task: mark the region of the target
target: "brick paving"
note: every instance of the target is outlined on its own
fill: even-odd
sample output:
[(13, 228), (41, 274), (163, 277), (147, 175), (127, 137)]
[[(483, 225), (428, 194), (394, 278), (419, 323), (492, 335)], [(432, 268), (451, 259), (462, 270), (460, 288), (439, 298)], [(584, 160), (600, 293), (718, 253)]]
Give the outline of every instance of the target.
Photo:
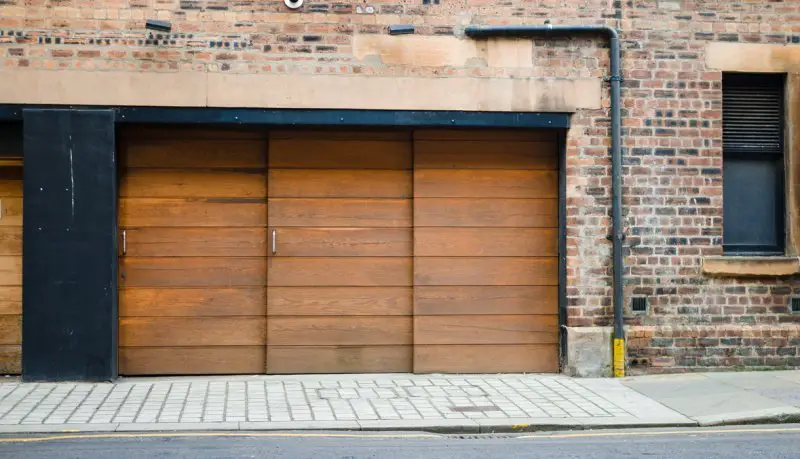
[(124, 425), (133, 430), (138, 426), (153, 428), (169, 424), (170, 428), (225, 425), (239, 428), (322, 427), (380, 427), (426, 425), (477, 425), (483, 423), (509, 423), (525, 420), (542, 424), (588, 423), (594, 425), (657, 422), (668, 423), (686, 420), (681, 415), (611, 379), (575, 379), (559, 376), (520, 375), (327, 375), (323, 376), (278, 376), (147, 378), (123, 379), (113, 383), (0, 383), (0, 427), (49, 426), (103, 426)]

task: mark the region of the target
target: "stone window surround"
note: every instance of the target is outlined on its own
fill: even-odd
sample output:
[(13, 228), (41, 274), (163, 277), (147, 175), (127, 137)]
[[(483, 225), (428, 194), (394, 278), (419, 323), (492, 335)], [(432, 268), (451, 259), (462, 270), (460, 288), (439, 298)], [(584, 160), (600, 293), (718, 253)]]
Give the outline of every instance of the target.
[(787, 74), (786, 93), (786, 208), (786, 247), (784, 256), (706, 256), (702, 258), (702, 270), (704, 274), (714, 276), (749, 277), (770, 277), (789, 276), (800, 274), (800, 46), (744, 43), (712, 42), (706, 46), (706, 64), (709, 70), (717, 70), (725, 72), (775, 73)]

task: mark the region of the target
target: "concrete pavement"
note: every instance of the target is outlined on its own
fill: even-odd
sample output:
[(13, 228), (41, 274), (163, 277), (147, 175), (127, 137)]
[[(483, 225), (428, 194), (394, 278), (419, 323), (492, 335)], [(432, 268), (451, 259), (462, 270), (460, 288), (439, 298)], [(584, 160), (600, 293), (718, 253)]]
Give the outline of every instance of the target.
[(68, 432), (324, 430), (412, 430), (438, 432), (476, 433), (607, 428), (715, 425), (751, 422), (798, 422), (800, 415), (800, 371), (784, 372), (693, 374), (612, 379), (573, 378), (557, 375), (404, 375), (239, 376), (221, 377), (128, 378), (112, 383), (21, 383), (11, 378), (0, 384), (0, 433)]

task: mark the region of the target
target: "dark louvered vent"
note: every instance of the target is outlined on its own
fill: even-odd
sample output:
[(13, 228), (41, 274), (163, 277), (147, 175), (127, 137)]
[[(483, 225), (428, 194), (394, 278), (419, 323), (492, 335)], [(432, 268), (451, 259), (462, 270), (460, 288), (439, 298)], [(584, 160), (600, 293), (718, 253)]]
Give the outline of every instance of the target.
[(783, 75), (770, 75), (726, 74), (723, 78), (723, 139), (725, 153), (782, 153), (783, 143), (783, 127), (784, 108), (783, 91), (784, 79)]
[(647, 297), (633, 297), (632, 299), (631, 306), (632, 312), (637, 313), (646, 313), (648, 308)]

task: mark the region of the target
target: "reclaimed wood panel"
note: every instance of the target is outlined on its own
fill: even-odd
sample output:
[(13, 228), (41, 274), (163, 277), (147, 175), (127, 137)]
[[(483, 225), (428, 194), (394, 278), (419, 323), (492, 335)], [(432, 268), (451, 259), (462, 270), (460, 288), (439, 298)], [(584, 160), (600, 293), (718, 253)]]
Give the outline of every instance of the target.
[(166, 227), (145, 227), (127, 229), (127, 257), (188, 257), (195, 256), (238, 257), (266, 254), (267, 249), (267, 229), (263, 227), (217, 228)]
[(126, 369), (126, 375), (198, 375), (221, 374), (256, 374), (264, 372), (264, 362), (266, 351), (265, 346), (208, 346), (206, 347), (167, 347), (121, 348), (119, 354), (120, 366)]
[(558, 203), (556, 199), (527, 199), (431, 198), (415, 197), (414, 202), (414, 227), (515, 227), (558, 228)]
[(318, 374), (341, 373), (396, 373), (412, 371), (412, 345), (362, 346), (282, 346), (272, 345), (267, 348), (267, 371), (271, 374)]
[(270, 316), (267, 324), (268, 330), (267, 334), (268, 348), (273, 345), (299, 345), (306, 346), (329, 345), (383, 345), (412, 344), (412, 322), (411, 317), (366, 317), (360, 316), (349, 317), (345, 316), (335, 317), (324, 316), (314, 317), (300, 317)]
[(464, 140), (457, 140), (445, 142), (421, 140), (414, 143), (414, 165), (416, 169), (502, 169), (525, 170), (556, 170), (558, 166), (558, 157), (555, 153), (555, 142), (507, 142)]
[(342, 257), (408, 256), (412, 249), (412, 230), (408, 228), (358, 228), (352, 227), (330, 228), (305, 228), (285, 227), (283, 228), (272, 228), (271, 231), (276, 231), (277, 256), (291, 256), (300, 257), (309, 256)]
[(558, 315), (438, 315), (436, 316), (414, 316), (414, 338), (415, 344), (556, 344), (558, 340)]
[[(124, 288), (139, 287), (256, 287), (265, 285), (266, 281), (267, 260), (262, 257), (242, 257), (236, 258), (214, 257), (126, 257), (121, 260), (120, 268), (121, 274), (121, 284)], [(3, 273), (0, 269), (0, 280)]]
[(391, 140), (351, 140), (329, 139), (301, 139), (297, 138), (287, 139), (271, 138), (269, 145), (269, 169), (389, 169), (396, 170), (411, 169), (412, 160), (411, 153), (412, 147), (411, 143)]
[(414, 346), (414, 373), (554, 373), (559, 371), (559, 362), (557, 352), (553, 352), (553, 345), (521, 344), (523, 345), (418, 345)]
[(265, 169), (155, 169), (143, 168), (129, 170), (123, 175), (120, 185), (120, 197), (161, 198), (229, 198), (233, 197), (256, 198), (266, 198)]
[(129, 228), (136, 227), (265, 227), (267, 220), (267, 206), (263, 199), (259, 198), (177, 199), (164, 199), (142, 198), (135, 199), (124, 198), (120, 200), (120, 213), (121, 227)]
[(22, 257), (13, 255), (9, 256), (2, 255), (0, 258), (0, 286), (22, 286)]
[(22, 256), (22, 226), (5, 226), (7, 227), (0, 226), (0, 254), (6, 255)]
[(7, 198), (0, 198), (0, 227), (21, 227), (22, 225), (23, 202), (22, 198), (9, 197)]
[(414, 255), (419, 256), (478, 256), (501, 257), (523, 257), (558, 256), (558, 229), (543, 228), (417, 228), (414, 233)]
[(22, 286), (3, 286), (0, 290), (0, 315), (21, 315), (22, 311)]
[(201, 139), (194, 138), (192, 139), (159, 139), (133, 140), (123, 147), (122, 164), (125, 168), (166, 168), (189, 169), (198, 168), (202, 169), (217, 168), (266, 168), (266, 142), (262, 140)]
[(408, 257), (354, 257), (326, 258), (308, 257), (304, 258), (294, 257), (273, 257), (270, 261), (268, 280), (268, 286), (362, 286), (366, 287), (379, 286), (410, 286), (412, 281), (412, 260)]
[(246, 288), (130, 288), (121, 290), (119, 298), (119, 317), (201, 317), (224, 316), (262, 316), (266, 314), (266, 303), (267, 293), (264, 287)]
[(415, 285), (521, 285), (557, 285), (558, 281), (557, 262), (557, 257), (501, 257), (416, 257), (414, 265), (414, 279)]
[[(0, 170), (0, 198), (5, 198), (14, 197), (21, 198), (23, 194), (22, 167), (17, 168), (1, 167)], [(19, 175), (19, 177), (8, 177), (8, 175)]]
[(469, 132), (449, 130), (442, 132), (428, 131), (415, 134), (414, 207), (414, 316), (415, 372), (547, 371), (558, 370), (558, 154), (555, 134), (538, 131), (517, 133), (492, 131)]
[(269, 174), (269, 197), (274, 198), (286, 197), (295, 198), (407, 198), (411, 196), (412, 190), (411, 172), (403, 170), (363, 170), (294, 169), (270, 169)]
[(554, 286), (415, 286), (414, 291), (414, 315), (499, 315), (554, 314), (557, 310), (552, 306), (558, 302), (558, 289)]
[(416, 169), (414, 175), (414, 196), (429, 198), (435, 197), (488, 198), (557, 198), (558, 173), (554, 171), (528, 170), (494, 170), (466, 169), (441, 170), (433, 169)]
[(296, 226), (305, 227), (411, 227), (412, 210), (411, 201), (407, 199), (342, 199), (338, 198), (322, 199), (315, 199), (269, 198), (269, 207), (270, 225), (277, 227)]
[(266, 317), (253, 316), (249, 317), (128, 317), (120, 318), (119, 342), (122, 347), (170, 347), (179, 346), (183, 347), (198, 346), (257, 346), (265, 344), (266, 322)]
[(22, 358), (21, 353), (22, 355), (21, 345), (0, 345), (0, 374), (7, 375), (21, 374)]
[(267, 303), (269, 317), (278, 316), (408, 316), (412, 315), (412, 287), (270, 287)]
[(22, 319), (21, 315), (0, 315), (0, 345), (20, 345), (22, 341), (22, 334), (21, 329), (22, 323)]
[(120, 374), (191, 374), (260, 373), (265, 370), (266, 338), (267, 202), (266, 139), (264, 133), (249, 133), (238, 131), (177, 129), (171, 137), (168, 130), (147, 132), (142, 136), (126, 136), (120, 153), (125, 167), (120, 182), (120, 227), (126, 231), (127, 251), (120, 257)]

